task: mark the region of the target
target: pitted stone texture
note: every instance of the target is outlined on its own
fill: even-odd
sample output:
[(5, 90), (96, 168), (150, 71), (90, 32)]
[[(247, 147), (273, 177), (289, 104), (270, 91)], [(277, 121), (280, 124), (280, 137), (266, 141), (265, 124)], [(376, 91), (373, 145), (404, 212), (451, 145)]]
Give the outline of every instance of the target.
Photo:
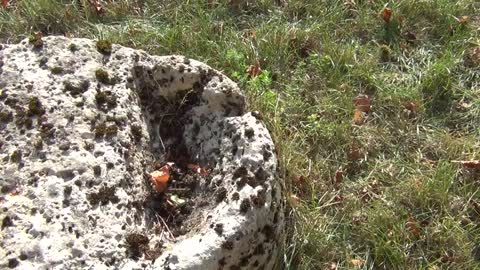
[[(0, 268), (7, 268), (9, 263), (18, 262), (18, 269), (273, 269), (283, 241), (283, 205), (279, 180), (276, 176), (277, 162), (271, 137), (262, 122), (250, 113), (245, 113), (245, 98), (235, 83), (222, 74), (199, 62), (180, 56), (150, 56), (143, 51), (112, 45), (112, 54), (104, 55), (97, 50), (95, 40), (44, 37), (42, 47), (35, 48), (26, 40), (19, 44), (0, 45), (0, 160), (1, 207)], [(174, 239), (165, 235), (166, 228), (146, 201), (152, 192), (145, 175), (154, 163), (177, 145), (188, 152), (191, 161), (212, 167), (209, 177), (200, 183), (202, 196), (211, 198), (208, 207), (200, 208), (186, 222), (192, 227), (189, 232)], [(150, 253), (132, 257), (126, 237), (136, 232), (146, 235)], [(165, 114), (176, 112), (171, 129), (181, 136), (165, 136)], [(99, 79), (99, 71), (107, 72), (108, 80)]]

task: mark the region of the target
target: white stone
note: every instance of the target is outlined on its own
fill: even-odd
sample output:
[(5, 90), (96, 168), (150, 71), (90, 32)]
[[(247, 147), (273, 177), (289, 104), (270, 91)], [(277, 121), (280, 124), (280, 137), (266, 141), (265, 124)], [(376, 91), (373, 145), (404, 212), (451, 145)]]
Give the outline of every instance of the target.
[[(10, 260), (18, 260), (17, 269), (276, 269), (284, 238), (284, 216), (280, 181), (276, 175), (277, 163), (273, 142), (262, 120), (246, 111), (245, 97), (236, 84), (219, 72), (200, 62), (180, 56), (151, 56), (142, 51), (113, 44), (111, 55), (103, 54), (97, 50), (95, 40), (43, 37), (43, 47), (35, 48), (26, 39), (18, 44), (0, 45), (0, 151), (1, 219), (3, 223), (0, 238), (0, 268), (7, 268)], [(195, 196), (205, 201), (205, 206), (196, 203), (193, 211), (181, 225), (189, 231), (173, 239), (158, 215), (154, 193), (145, 174), (152, 170), (155, 159), (160, 160), (172, 151), (176, 156), (184, 145), (190, 162), (213, 168), (207, 177), (199, 178)], [(126, 237), (135, 233), (148, 236), (148, 251), (143, 250), (138, 258), (133, 258)], [(101, 122), (118, 129), (113, 136), (97, 136)], [(100, 83), (95, 73), (100, 68), (107, 72), (113, 83)], [(98, 103), (98, 93), (106, 94), (109, 104)], [(34, 105), (35, 97), (39, 100), (44, 112), (35, 111)], [(142, 131), (139, 138), (132, 132), (136, 128)], [(149, 251), (156, 251), (155, 256), (147, 257)], [(104, 196), (94, 197), (102, 189)], [(181, 132), (166, 136), (170, 132)]]

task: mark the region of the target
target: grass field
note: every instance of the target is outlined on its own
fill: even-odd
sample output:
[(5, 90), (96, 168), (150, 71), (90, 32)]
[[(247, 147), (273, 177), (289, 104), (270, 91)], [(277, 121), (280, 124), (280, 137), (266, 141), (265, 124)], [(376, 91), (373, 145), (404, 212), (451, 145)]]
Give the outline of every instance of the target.
[(257, 0), (197, 0), (183, 1), (133, 0), (101, 1), (101, 12), (97, 12), (88, 1), (15, 0), (6, 8), (0, 8), (0, 41), (4, 43), (16, 42), (39, 30), (45, 34), (107, 39), (126, 46), (143, 49), (151, 54), (181, 54), (202, 61), (223, 72), (239, 83), (249, 97), (250, 109), (261, 111), (276, 144), (286, 188), (285, 198), (289, 203), (289, 237), (283, 257), (286, 269), (480, 269), (480, 165), (472, 162), (464, 164), (455, 161), (480, 160), (480, 2), (473, 0), (405, 0), (401, 1), (349, 0)]

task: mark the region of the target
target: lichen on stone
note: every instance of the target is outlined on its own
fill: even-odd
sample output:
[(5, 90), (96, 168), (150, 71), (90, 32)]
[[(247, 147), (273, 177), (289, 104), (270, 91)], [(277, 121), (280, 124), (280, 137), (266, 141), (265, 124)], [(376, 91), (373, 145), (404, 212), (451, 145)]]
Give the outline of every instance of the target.
[(103, 54), (107, 54), (107, 55), (111, 54), (112, 50), (112, 45), (110, 41), (101, 39), (103, 40), (98, 40), (96, 44), (96, 47), (99, 52)]

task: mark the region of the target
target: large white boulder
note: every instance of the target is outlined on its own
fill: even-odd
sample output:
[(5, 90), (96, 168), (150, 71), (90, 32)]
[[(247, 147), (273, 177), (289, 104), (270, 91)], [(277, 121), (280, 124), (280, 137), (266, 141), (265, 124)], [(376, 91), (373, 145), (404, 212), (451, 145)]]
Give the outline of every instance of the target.
[[(284, 218), (280, 179), (276, 176), (277, 162), (272, 140), (258, 113), (247, 113), (244, 95), (235, 83), (221, 73), (200, 62), (180, 56), (151, 56), (142, 51), (85, 39), (70, 39), (63, 37), (33, 38), (17, 44), (0, 45), (0, 219), (2, 223), (0, 237), (0, 268), (33, 269), (274, 269), (281, 251), (284, 231)], [(173, 162), (169, 186), (164, 192), (158, 193), (152, 188), (148, 174), (166, 163)]]

